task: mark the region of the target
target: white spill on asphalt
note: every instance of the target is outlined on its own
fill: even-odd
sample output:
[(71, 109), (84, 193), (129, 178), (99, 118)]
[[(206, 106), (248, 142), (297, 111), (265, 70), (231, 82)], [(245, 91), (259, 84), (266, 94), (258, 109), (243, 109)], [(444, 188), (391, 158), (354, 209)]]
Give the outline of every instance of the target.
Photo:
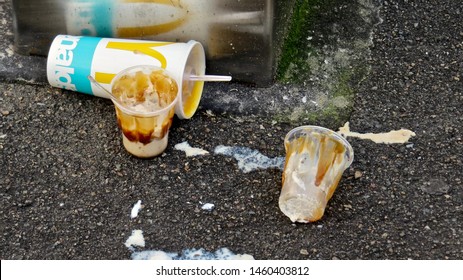
[(151, 250), (149, 251), (134, 252), (132, 255), (132, 259), (135, 260), (172, 260), (179, 255), (175, 253), (167, 253), (163, 251)]
[(202, 209), (208, 211), (212, 211), (215, 207), (215, 205), (211, 203), (206, 203), (202, 205), (201, 208)]
[(346, 137), (354, 137), (362, 139), (367, 139), (372, 141), (376, 143), (391, 144), (402, 144), (408, 142), (410, 138), (417, 135), (413, 131), (406, 129), (395, 130), (385, 133), (359, 133), (350, 131), (349, 122), (347, 122), (343, 127), (339, 128), (339, 133)]
[(245, 173), (248, 173), (255, 170), (262, 169), (273, 168), (277, 168), (283, 170), (285, 158), (281, 157), (270, 158), (262, 154), (258, 151), (245, 147), (236, 147), (224, 146), (220, 145), (215, 148), (215, 154), (219, 154), (234, 157), (238, 161), (238, 165), (239, 169)]
[[(260, 169), (277, 168), (283, 170), (285, 158), (281, 157), (270, 158), (262, 154), (258, 151), (250, 148), (237, 146), (232, 147), (220, 145), (215, 148), (214, 153), (216, 154), (228, 156), (235, 158), (238, 162), (239, 169), (245, 173)], [(209, 154), (209, 152), (205, 150), (199, 148), (195, 148), (191, 147), (187, 141), (174, 145), (176, 150), (184, 151), (187, 157), (200, 156)]]
[(175, 149), (178, 150), (183, 151), (185, 152), (187, 157), (197, 156), (200, 155), (204, 155), (209, 154), (209, 152), (205, 150), (199, 148), (195, 148), (191, 147), (187, 141), (180, 143), (175, 145)]
[(145, 247), (145, 242), (142, 230), (133, 230), (131, 236), (126, 240), (125, 245), (128, 248), (132, 250), (134, 250), (134, 246), (139, 247)]
[(175, 253), (169, 253), (162, 251), (156, 250), (144, 251), (136, 252), (132, 253), (132, 259), (135, 260), (254, 260), (254, 256), (247, 254), (236, 254), (231, 251), (227, 248), (221, 248), (213, 253), (207, 251), (203, 249), (188, 249), (184, 250), (181, 254)]
[(131, 213), (130, 217), (133, 219), (137, 217), (140, 210), (141, 210), (142, 206), (141, 204), (142, 202), (143, 201), (139, 200), (138, 201), (133, 207), (131, 211)]

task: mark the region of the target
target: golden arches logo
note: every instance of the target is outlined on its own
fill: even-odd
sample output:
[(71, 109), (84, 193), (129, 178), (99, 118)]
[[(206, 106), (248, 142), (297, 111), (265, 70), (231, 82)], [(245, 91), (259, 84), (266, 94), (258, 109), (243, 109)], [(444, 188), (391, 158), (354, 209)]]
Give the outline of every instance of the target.
[(173, 43), (161, 42), (162, 43), (151, 42), (132, 42), (115, 41), (111, 42), (108, 42), (106, 48), (115, 49), (137, 53), (138, 52), (149, 56), (159, 61), (162, 69), (167, 67), (167, 61), (164, 55), (158, 51), (152, 48), (168, 45)]
[(137, 27), (117, 27), (117, 37), (123, 37), (128, 38), (132, 37), (154, 36), (165, 33), (169, 32), (181, 26), (186, 21), (187, 15), (187, 9), (182, 5), (180, 0), (124, 0), (125, 3), (149, 3), (168, 6), (174, 7), (183, 11), (183, 15), (180, 17), (172, 21), (160, 24), (152, 25)]
[[(123, 51), (127, 51), (133, 53), (140, 53), (152, 57), (160, 62), (160, 67), (165, 69), (167, 66), (167, 60), (163, 54), (152, 48), (159, 47), (169, 45), (174, 43), (164, 42), (140, 42), (118, 41), (111, 41), (107, 43), (106, 48), (111, 49), (115, 49)], [(95, 80), (99, 82), (99, 83), (110, 84), (112, 80), (116, 74), (99, 72), (95, 72)]]

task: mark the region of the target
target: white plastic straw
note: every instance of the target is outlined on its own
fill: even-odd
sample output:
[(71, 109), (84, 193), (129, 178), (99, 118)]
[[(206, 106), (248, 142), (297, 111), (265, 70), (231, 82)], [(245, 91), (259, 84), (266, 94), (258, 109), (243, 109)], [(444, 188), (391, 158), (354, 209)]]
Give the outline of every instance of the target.
[(231, 76), (213, 75), (190, 75), (189, 80), (194, 81), (216, 82), (227, 82), (232, 80), (232, 78)]

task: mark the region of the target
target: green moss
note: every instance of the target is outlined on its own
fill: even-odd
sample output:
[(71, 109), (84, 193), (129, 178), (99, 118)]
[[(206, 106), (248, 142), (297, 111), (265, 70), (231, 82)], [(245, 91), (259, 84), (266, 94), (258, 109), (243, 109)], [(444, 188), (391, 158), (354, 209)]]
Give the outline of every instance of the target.
[[(353, 106), (353, 101), (355, 94), (352, 84), (355, 83), (355, 74), (360, 71), (357, 67), (353, 69), (347, 68), (340, 71), (338, 82), (336, 84), (333, 88), (333, 90), (328, 97), (328, 102), (324, 107), (318, 110), (306, 110), (301, 104), (301, 107), (273, 116), (273, 120), (279, 122), (295, 124), (299, 125), (302, 123), (311, 124), (315, 124), (333, 128), (336, 129), (344, 124), (344, 123), (349, 117), (352, 112)], [(341, 99), (343, 104), (338, 104)]]
[[(276, 77), (279, 82), (297, 84), (303, 91), (306, 86), (313, 99), (321, 98), (317, 108), (302, 104), (287, 110), (275, 117), (275, 121), (286, 122), (294, 124), (309, 123), (337, 128), (350, 118), (353, 108), (353, 101), (358, 84), (367, 76), (368, 67), (364, 60), (368, 55), (369, 42), (367, 30), (372, 27), (367, 25), (359, 11), (362, 7), (357, 3), (346, 4), (345, 0), (296, 0), (290, 26), (283, 44), (281, 54), (278, 60)], [(366, 28), (356, 28), (360, 25)]]
[[(288, 70), (292, 64), (302, 68), (306, 68), (305, 58), (307, 57), (307, 46), (303, 38), (306, 38), (311, 25), (314, 12), (313, 6), (324, 1), (320, 0), (296, 0), (292, 17), (286, 38), (283, 44), (281, 57), (279, 58), (277, 72), (277, 79), (280, 80), (290, 79), (286, 75)], [(309, 69), (302, 69), (301, 70), (306, 71)]]
[(349, 69), (342, 69), (338, 77), (338, 82), (334, 88), (333, 95), (333, 97), (343, 97), (348, 99), (352, 99), (354, 95), (354, 92), (351, 84), (352, 82), (352, 78), (355, 71), (355, 69), (347, 70)]
[(291, 118), (288, 114), (281, 114), (273, 116), (272, 121), (279, 123), (288, 123), (294, 125), (317, 125), (331, 128), (336, 129), (344, 124), (345, 120), (349, 118), (351, 112), (351, 108), (347, 110), (341, 110), (337, 107), (331, 105), (319, 111), (307, 111), (306, 113), (302, 113), (295, 118)]

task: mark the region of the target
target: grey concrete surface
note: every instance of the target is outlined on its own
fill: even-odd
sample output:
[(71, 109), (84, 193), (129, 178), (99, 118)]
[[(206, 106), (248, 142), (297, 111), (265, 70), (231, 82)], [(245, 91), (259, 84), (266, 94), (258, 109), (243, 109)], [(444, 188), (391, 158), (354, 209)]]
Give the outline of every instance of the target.
[[(294, 125), (310, 124), (301, 120), (292, 124), (257, 115), (251, 118), (245, 113), (224, 113), (203, 105), (191, 120), (175, 120), (169, 136), (169, 146), (162, 156), (149, 160), (141, 160), (128, 155), (122, 146), (111, 101), (39, 85), (4, 81), (0, 85), (0, 153), (1, 159), (0, 186), (0, 259), (129, 259), (133, 253), (123, 245), (134, 229), (143, 230), (146, 246), (135, 250), (160, 250), (173, 253), (196, 247), (211, 251), (226, 247), (236, 253), (252, 255), (258, 259), (463, 259), (463, 190), (462, 177), (463, 143), (462, 139), (463, 107), (462, 80), (463, 58), (463, 8), (457, 0), (382, 1), (380, 12), (382, 22), (374, 30), (370, 58), (366, 62), (372, 70), (355, 91), (354, 110), (349, 119), (353, 131), (378, 133), (403, 128), (412, 130), (417, 134), (406, 144), (376, 144), (367, 140), (348, 138), (354, 149), (355, 157), (353, 164), (345, 173), (321, 221), (310, 224), (294, 224), (279, 211), (278, 202), (281, 183), (281, 169), (266, 169), (243, 173), (233, 158), (215, 154), (214, 149), (219, 145), (249, 147), (269, 157), (284, 156), (283, 137)], [(209, 151), (209, 155), (187, 158), (183, 152), (174, 149), (174, 145), (183, 141)], [(132, 205), (141, 199), (144, 206), (136, 219), (129, 218)], [(274, 91), (272, 97), (285, 95), (284, 84), (266, 91)], [(202, 203), (214, 203), (212, 212), (201, 209)]]

